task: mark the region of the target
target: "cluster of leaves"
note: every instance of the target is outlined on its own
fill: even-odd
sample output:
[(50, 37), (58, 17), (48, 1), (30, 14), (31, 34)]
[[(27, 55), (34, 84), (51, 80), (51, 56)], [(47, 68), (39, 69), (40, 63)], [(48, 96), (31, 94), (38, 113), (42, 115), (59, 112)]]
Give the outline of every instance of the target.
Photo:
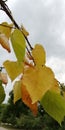
[[(28, 32), (26, 31), (24, 27), (19, 29), (14, 28), (13, 24), (9, 24), (5, 22), (0, 25), (0, 43), (4, 49), (5, 48), (8, 52), (11, 52), (10, 45), (9, 46), (9, 41), (11, 42), (12, 46), (13, 49), (17, 60), (16, 61), (12, 61), (6, 60), (3, 64), (12, 82), (20, 75), (21, 75), (19, 80), (17, 82), (16, 80), (13, 87), (14, 99), (14, 103), (15, 103), (20, 99), (30, 108), (34, 115), (37, 115), (38, 109), (38, 103), (39, 101), (44, 108), (46, 112), (56, 120), (57, 120), (60, 125), (65, 115), (65, 101), (64, 96), (61, 95), (60, 92), (59, 84), (52, 70), (52, 69), (47, 66), (46, 65), (46, 54), (45, 50), (43, 46), (39, 44), (36, 44), (34, 48), (28, 51), (28, 48), (26, 44), (25, 37), (29, 36), (28, 35)], [(27, 47), (27, 51), (26, 49)]]

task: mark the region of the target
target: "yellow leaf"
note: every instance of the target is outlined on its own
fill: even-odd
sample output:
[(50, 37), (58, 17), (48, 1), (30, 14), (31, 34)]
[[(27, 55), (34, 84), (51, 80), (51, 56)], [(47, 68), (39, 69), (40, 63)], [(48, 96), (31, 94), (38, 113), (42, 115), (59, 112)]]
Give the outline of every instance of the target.
[(37, 102), (33, 104), (32, 105), (32, 101), (28, 92), (26, 89), (26, 88), (22, 83), (22, 101), (30, 108), (34, 115), (37, 115), (38, 110), (37, 103)]
[(1, 79), (3, 84), (7, 84), (8, 82), (7, 74), (2, 72), (0, 74), (0, 81)]
[(51, 90), (60, 94), (59, 81), (58, 83), (57, 79), (54, 79), (54, 86), (49, 90)]
[(20, 99), (21, 99), (21, 79), (20, 81), (16, 81), (13, 87), (14, 99), (14, 103)]
[(29, 35), (28, 31), (24, 28), (24, 26), (21, 27), (22, 29), (23, 34), (27, 37)]
[(9, 42), (6, 36), (4, 35), (6, 34), (0, 34), (0, 43), (4, 49), (5, 49), (9, 52), (11, 52)]
[(25, 85), (28, 92), (32, 100), (32, 103), (34, 103), (42, 98), (42, 97), (50, 88), (54, 86), (54, 75), (51, 69), (45, 66), (42, 67), (38, 68), (34, 67), (36, 68), (32, 68), (30, 67), (24, 72), (23, 79), (22, 80), (24, 85)]
[(23, 63), (20, 63), (16, 61), (15, 62), (11, 61), (8, 61), (8, 60), (3, 63), (3, 64), (8, 74), (12, 81), (18, 76), (22, 73), (23, 69)]
[(32, 51), (32, 55), (34, 59), (36, 66), (38, 66), (39, 67), (44, 65), (46, 61), (46, 54), (44, 49), (42, 45), (38, 44), (36, 44), (34, 49)]
[(13, 25), (14, 24), (9, 24), (6, 22), (2, 22), (4, 23), (0, 24), (0, 33), (6, 34), (4, 35), (9, 39)]

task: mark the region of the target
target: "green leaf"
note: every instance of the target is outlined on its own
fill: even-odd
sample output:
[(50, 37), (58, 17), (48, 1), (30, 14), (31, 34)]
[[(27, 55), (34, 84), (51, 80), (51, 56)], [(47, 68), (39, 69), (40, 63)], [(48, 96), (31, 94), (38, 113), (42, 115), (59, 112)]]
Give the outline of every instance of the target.
[(17, 29), (15, 30), (14, 31), (11, 35), (11, 40), (14, 51), (18, 61), (21, 62), (23, 61), (25, 54), (25, 47), (26, 49), (25, 39), (21, 31)]
[(47, 91), (47, 92), (43, 97), (41, 100), (41, 104), (47, 113), (52, 117), (60, 124), (62, 123), (60, 122), (62, 122), (65, 115), (65, 101), (63, 97), (59, 94), (55, 92), (51, 91)]
[(5, 97), (5, 93), (4, 89), (2, 85), (2, 81), (0, 79), (0, 104), (4, 101)]
[(3, 63), (3, 64), (9, 76), (12, 81), (19, 75), (22, 73), (23, 69), (23, 63), (19, 62), (21, 63), (17, 62), (9, 61), (8, 60)]
[(2, 86), (2, 80), (0, 78), (0, 86)]
[(23, 81), (19, 80), (21, 81), (16, 81), (13, 88), (14, 98), (14, 103), (20, 99), (22, 98), (21, 93), (21, 82)]

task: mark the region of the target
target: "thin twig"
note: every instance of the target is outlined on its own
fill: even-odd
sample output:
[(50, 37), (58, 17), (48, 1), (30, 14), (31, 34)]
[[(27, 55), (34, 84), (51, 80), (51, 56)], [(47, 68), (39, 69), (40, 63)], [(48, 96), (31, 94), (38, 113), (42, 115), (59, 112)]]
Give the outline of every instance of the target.
[[(13, 27), (7, 25), (1, 24), (0, 25), (1, 26), (8, 28), (15, 29), (17, 28), (15, 27), (11, 26)], [(28, 52), (32, 59), (33, 59), (33, 58), (28, 48), (27, 49), (27, 45), (26, 48)], [(22, 31), (20, 32), (24, 33)], [(23, 35), (24, 35), (25, 34), (23, 34)]]
[[(20, 28), (14, 19), (10, 10), (3, 0), (0, 0), (0, 3), (3, 9), (9, 17), (14, 24), (16, 28), (19, 28), (17, 29), (22, 30)], [(31, 50), (33, 49), (27, 37), (23, 34)]]
[(27, 50), (29, 55), (30, 55), (32, 59), (33, 61), (33, 58), (28, 48), (26, 47)]

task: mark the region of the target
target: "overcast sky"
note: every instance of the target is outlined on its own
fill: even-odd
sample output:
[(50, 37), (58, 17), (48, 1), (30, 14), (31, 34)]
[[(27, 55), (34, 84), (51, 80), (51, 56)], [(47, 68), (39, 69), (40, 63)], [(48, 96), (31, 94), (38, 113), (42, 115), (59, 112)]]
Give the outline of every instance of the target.
[[(33, 47), (36, 43), (39, 43), (43, 45), (46, 51), (47, 57), (47, 65), (51, 67), (55, 73), (56, 78), (61, 82), (64, 82), (65, 84), (65, 0), (8, 0), (7, 5), (8, 3), (9, 8), (10, 8), (15, 19), (19, 25), (23, 24), (25, 28), (29, 31), (29, 39)], [(7, 59), (13, 59), (14, 57), (14, 53), (8, 54), (9, 53), (5, 50), (4, 52), (1, 46), (0, 49), (0, 66), (4, 60)], [(4, 12), (0, 11), (0, 22), (6, 21), (11, 22), (7, 16), (6, 16)], [(6, 52), (6, 56), (5, 53), (5, 51)]]

